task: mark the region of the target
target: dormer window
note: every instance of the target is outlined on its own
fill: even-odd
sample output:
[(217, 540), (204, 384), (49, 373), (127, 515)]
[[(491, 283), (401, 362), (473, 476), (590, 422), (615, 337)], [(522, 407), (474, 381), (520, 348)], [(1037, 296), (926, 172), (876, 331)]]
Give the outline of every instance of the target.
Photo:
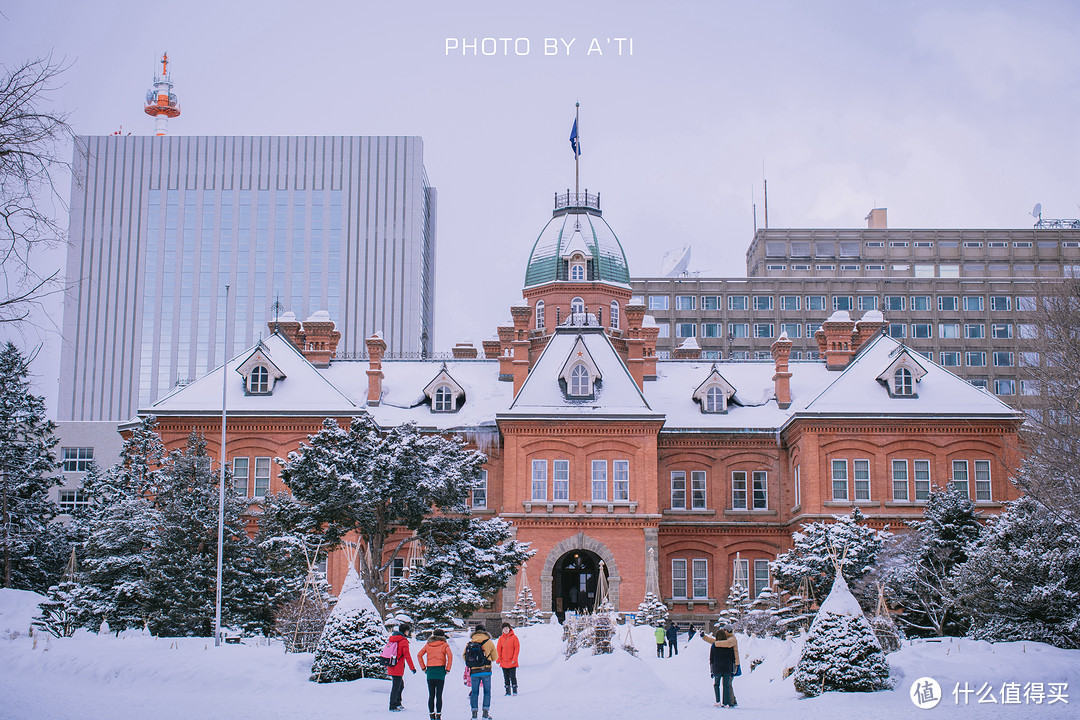
[(436, 412), (452, 412), (454, 408), (453, 398), (453, 394), (449, 386), (445, 385), (441, 385), (436, 390), (433, 397), (433, 410)]
[(585, 311), (585, 305), (583, 299), (579, 297), (574, 297), (571, 301), (571, 314), (583, 314)]
[(712, 386), (705, 392), (705, 399), (704, 412), (709, 413), (722, 413), (725, 409), (725, 400), (723, 390), (718, 386)]
[(259, 365), (251, 370), (249, 377), (249, 392), (253, 394), (267, 394), (269, 391), (269, 371), (265, 366)]
[(590, 379), (588, 369), (582, 364), (578, 364), (572, 370), (570, 375), (569, 394), (578, 397), (585, 397), (591, 394)]
[(894, 375), (893, 390), (894, 395), (901, 396), (910, 396), (914, 394), (913, 385), (913, 380), (911, 371), (905, 367), (896, 368)]
[(706, 380), (693, 392), (692, 399), (700, 404), (701, 412), (710, 414), (717, 413), (726, 413), (730, 402), (736, 393), (735, 389), (719, 372), (714, 364)]
[(437, 413), (452, 413), (457, 411), (464, 401), (465, 390), (449, 375), (445, 363), (440, 372), (424, 389), (424, 393), (430, 403), (431, 411)]
[(569, 276), (571, 281), (584, 281), (586, 278), (586, 261), (581, 255), (574, 255), (571, 259), (569, 265)]
[(906, 346), (900, 346), (893, 353), (893, 360), (881, 374), (877, 376), (877, 380), (887, 387), (890, 396), (898, 398), (917, 398), (916, 385), (927, 372), (925, 368)]

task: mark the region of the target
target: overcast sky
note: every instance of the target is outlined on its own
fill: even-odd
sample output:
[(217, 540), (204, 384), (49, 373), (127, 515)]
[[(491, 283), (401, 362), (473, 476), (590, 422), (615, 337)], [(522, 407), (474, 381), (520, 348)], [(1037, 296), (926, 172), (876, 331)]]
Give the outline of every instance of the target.
[[(690, 243), (692, 268), (723, 276), (743, 276), (756, 199), (759, 226), (764, 221), (763, 174), (768, 178), (770, 227), (862, 227), (871, 207), (887, 207), (890, 227), (1030, 227), (1033, 204), (1042, 202), (1044, 217), (1080, 217), (1080, 3), (1061, 2), (585, 2), (450, 2), (116, 1), (104, 3), (38, 0), (6, 8), (0, 18), (0, 60), (7, 65), (51, 52), (73, 63), (55, 99), (79, 134), (153, 133), (141, 105), (164, 49), (184, 114), (169, 125), (171, 135), (341, 134), (423, 136), (428, 177), (439, 192), (436, 349), (491, 337), (518, 300), (530, 248), (551, 213), (553, 192), (574, 186), (573, 156), (568, 141), (576, 101), (581, 103), (582, 186), (602, 193), (604, 216), (623, 243), (633, 277), (656, 275), (664, 251)], [(36, 366), (41, 392), (55, 397), (57, 351)], [(561, 38), (558, 55), (546, 55), (545, 38)], [(496, 54), (483, 56), (483, 38), (510, 38), (486, 45)], [(31, 329), (24, 345), (50, 334)]]

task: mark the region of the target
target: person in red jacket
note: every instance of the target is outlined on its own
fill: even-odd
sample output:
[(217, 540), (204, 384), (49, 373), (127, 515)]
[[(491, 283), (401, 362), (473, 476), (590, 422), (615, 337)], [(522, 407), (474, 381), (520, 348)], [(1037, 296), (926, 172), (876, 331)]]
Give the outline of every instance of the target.
[(417, 671), (410, 655), (408, 639), (411, 635), (411, 625), (403, 622), (398, 628), (398, 632), (390, 637), (388, 642), (397, 642), (397, 653), (395, 663), (388, 667), (387, 672), (391, 679), (392, 683), (389, 705), (389, 710), (395, 712), (404, 710), (401, 701), (404, 684), (403, 678), (406, 662), (414, 675)]
[(516, 672), (518, 667), (518, 658), (520, 646), (519, 640), (510, 624), (503, 622), (502, 629), (497, 645), (498, 662), (502, 669), (506, 695), (517, 695), (518, 687)]

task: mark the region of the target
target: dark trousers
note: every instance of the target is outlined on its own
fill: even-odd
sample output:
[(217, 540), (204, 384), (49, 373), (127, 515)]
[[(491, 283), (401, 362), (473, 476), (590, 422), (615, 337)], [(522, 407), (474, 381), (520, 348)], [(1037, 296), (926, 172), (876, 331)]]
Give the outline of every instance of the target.
[(391, 692), (390, 696), (389, 709), (393, 710), (401, 705), (401, 701), (404, 685), (403, 676), (391, 676), (392, 684)]
[(502, 670), (505, 688), (508, 694), (512, 691), (515, 695), (517, 693), (518, 685), (516, 675), (517, 667), (504, 667)]
[(661, 658), (664, 656), (665, 643), (657, 643), (657, 656)]
[(445, 681), (445, 679), (431, 679), (427, 679), (429, 696), (428, 699), (428, 705), (429, 713), (441, 713), (443, 701), (442, 697)]
[(721, 703), (725, 706), (733, 706), (737, 705), (732, 684), (733, 675), (718, 675), (714, 677), (714, 691), (716, 702)]
[(668, 639), (668, 657), (671, 657), (673, 653), (677, 655), (678, 653), (678, 648), (677, 639)]

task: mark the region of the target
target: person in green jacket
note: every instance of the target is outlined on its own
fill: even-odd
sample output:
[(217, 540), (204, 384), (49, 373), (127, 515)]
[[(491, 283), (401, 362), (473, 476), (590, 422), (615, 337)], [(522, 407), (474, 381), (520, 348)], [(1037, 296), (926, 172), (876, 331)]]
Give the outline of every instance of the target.
[(654, 637), (657, 644), (657, 656), (662, 658), (665, 646), (667, 641), (665, 628), (661, 625), (658, 625), (655, 630)]

